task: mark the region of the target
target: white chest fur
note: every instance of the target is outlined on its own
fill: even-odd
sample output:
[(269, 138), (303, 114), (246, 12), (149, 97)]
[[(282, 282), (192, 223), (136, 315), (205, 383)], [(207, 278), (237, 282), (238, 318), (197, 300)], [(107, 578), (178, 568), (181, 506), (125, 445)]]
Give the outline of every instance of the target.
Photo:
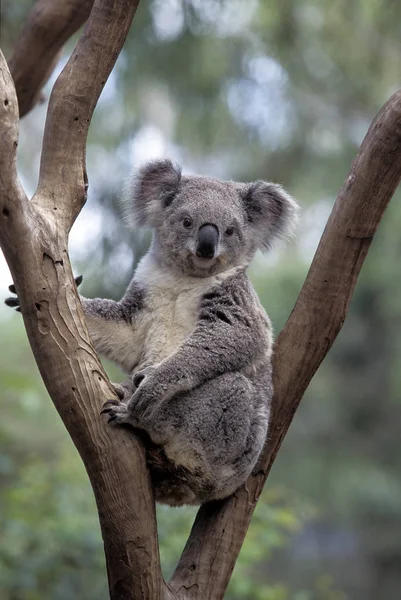
[(199, 287), (186, 289), (170, 287), (162, 288), (154, 286), (147, 288), (146, 299), (146, 306), (142, 311), (135, 322), (136, 336), (141, 350), (138, 368), (142, 368), (146, 366), (160, 362), (175, 352), (195, 328), (197, 320), (199, 302), (203, 292)]
[(226, 278), (231, 272), (206, 278), (180, 276), (161, 269), (148, 254), (141, 262), (135, 275), (135, 279), (140, 282), (145, 290), (145, 306), (141, 311), (134, 323), (134, 330), (135, 344), (138, 350), (135, 370), (160, 362), (175, 352), (194, 330), (198, 319), (200, 301), (202, 297), (210, 287)]

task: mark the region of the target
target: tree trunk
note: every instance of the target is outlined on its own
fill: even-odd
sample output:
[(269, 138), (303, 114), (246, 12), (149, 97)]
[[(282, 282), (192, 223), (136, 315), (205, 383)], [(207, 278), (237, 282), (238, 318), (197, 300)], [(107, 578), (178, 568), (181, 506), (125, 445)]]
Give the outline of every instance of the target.
[[(16, 90), (4, 57), (0, 57), (0, 242), (13, 276), (30, 343), (47, 389), (86, 466), (97, 503), (106, 556), (111, 600), (174, 599), (222, 600), (262, 488), (299, 403), (309, 383), (342, 327), (361, 266), (385, 209), (401, 179), (401, 91), (394, 94), (377, 115), (368, 132), (336, 202), (296, 305), (275, 345), (273, 414), (267, 443), (256, 469), (244, 486), (226, 500), (201, 506), (184, 552), (169, 585), (164, 582), (161, 574), (153, 494), (140, 441), (129, 431), (113, 429), (112, 436), (98, 414), (103, 402), (114, 394), (90, 341), (70, 266), (67, 247), (69, 230), (86, 200), (85, 144), (90, 120), (100, 94), (124, 42), (139, 1), (126, 0), (66, 1), (39, 0), (33, 9), (10, 63), (16, 84)], [(31, 109), (62, 45), (90, 14), (89, 20), (75, 50), (52, 90), (46, 124), (38, 189), (29, 203), (16, 174), (16, 153), (18, 138), (18, 101), (22, 116)]]

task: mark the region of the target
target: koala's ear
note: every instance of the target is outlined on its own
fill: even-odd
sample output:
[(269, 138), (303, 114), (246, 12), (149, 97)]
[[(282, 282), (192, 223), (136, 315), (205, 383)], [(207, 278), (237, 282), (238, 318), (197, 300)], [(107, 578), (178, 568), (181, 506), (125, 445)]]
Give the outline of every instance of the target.
[(134, 221), (138, 226), (155, 227), (163, 217), (163, 210), (171, 204), (180, 187), (181, 175), (181, 169), (173, 165), (172, 161), (167, 160), (156, 160), (148, 163), (142, 167), (134, 178), (130, 187), (129, 194), (131, 197)]
[(242, 196), (248, 222), (250, 223), (255, 233), (257, 247), (261, 249), (269, 249), (274, 241), (280, 238), (290, 236), (293, 232), (297, 223), (299, 207), (295, 201), (280, 185), (263, 181), (258, 181), (246, 185), (242, 190)]

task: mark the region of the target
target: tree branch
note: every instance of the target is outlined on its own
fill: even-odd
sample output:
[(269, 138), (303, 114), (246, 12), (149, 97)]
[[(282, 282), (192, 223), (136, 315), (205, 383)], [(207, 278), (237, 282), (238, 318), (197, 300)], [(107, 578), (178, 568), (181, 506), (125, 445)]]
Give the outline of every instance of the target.
[(401, 91), (397, 91), (385, 104), (371, 125), (335, 204), (306, 279), (293, 311), (275, 345), (274, 366), (274, 388), (273, 411), (268, 442), (255, 471), (244, 486), (227, 501), (211, 503), (200, 508), (189, 539), (171, 582), (172, 589), (179, 595), (183, 590), (190, 590), (190, 599), (217, 600), (223, 597), (258, 499), (275, 458), (301, 399), (314, 374), (332, 345), (344, 322), (359, 272), (381, 218), (401, 178)]
[(4, 57), (0, 55), (0, 242), (12, 273), (30, 343), (48, 391), (84, 462), (96, 497), (106, 556), (111, 600), (141, 599), (158, 600), (172, 597), (162, 579), (159, 559), (154, 501), (142, 445), (129, 431), (110, 431), (98, 415), (103, 402), (114, 394), (90, 341), (67, 253), (68, 230), (78, 213), (85, 198), (84, 161), (87, 130), (97, 99), (119, 53), (138, 4), (131, 0), (96, 0), (88, 25), (74, 53), (59, 79), (51, 98), (47, 123), (40, 186), (33, 202), (27, 202), (18, 182), (15, 169), (18, 112), (16, 94)]
[[(50, 98), (48, 117), (46, 123), (43, 144), (38, 189), (33, 202), (50, 210), (57, 208), (63, 214), (58, 213), (58, 219), (62, 218), (67, 229), (71, 227), (85, 200), (87, 183), (85, 163), (85, 147), (88, 130), (93, 111), (107, 78), (120, 52), (130, 25), (127, 13), (133, 15), (140, 0), (113, 1), (115, 2), (95, 2), (89, 20), (79, 41), (69, 61), (56, 82)], [(62, 196), (65, 188), (69, 189), (72, 202), (57, 207), (57, 199)], [(103, 34), (107, 26), (107, 35)]]
[(37, 0), (18, 39), (13, 53), (9, 61), (9, 67), (14, 80), (17, 93), (21, 119), (33, 108), (40, 98), (41, 90), (50, 76), (59, 58), (63, 46), (66, 42), (88, 19), (94, 0)]
[(10, 205), (21, 204), (25, 196), (18, 179), (16, 167), (16, 155), (18, 144), (18, 104), (12, 79), (2, 52), (0, 51), (0, 121), (2, 128), (0, 139), (0, 188), (2, 195), (0, 198), (0, 207), (2, 211), (2, 219), (8, 219), (10, 212)]
[[(39, 186), (32, 202), (28, 203), (17, 178), (15, 165), (18, 113), (16, 94), (4, 58), (0, 54), (0, 240), (15, 282), (29, 339), (46, 386), (86, 466), (96, 497), (105, 548), (111, 598), (160, 600), (169, 598), (220, 599), (224, 593), (258, 499), (275, 457), (305, 390), (342, 326), (359, 272), (380, 219), (401, 177), (401, 91), (394, 95), (382, 109), (370, 128), (336, 203), (294, 310), (276, 343), (274, 362), (275, 392), (270, 437), (257, 468), (245, 485), (226, 501), (210, 503), (199, 510), (189, 539), (171, 583), (172, 592), (163, 582), (160, 567), (153, 496), (142, 446), (130, 432), (122, 430), (110, 433), (98, 416), (100, 404), (114, 393), (91, 345), (73, 278), (67, 252), (68, 232), (86, 198), (85, 146), (89, 124), (98, 98), (123, 44), (139, 0), (96, 0), (86, 28), (71, 58), (57, 82), (51, 95), (44, 139)], [(58, 50), (90, 8), (90, 1), (59, 4), (53, 13), (51, 1), (39, 0), (13, 59), (22, 115), (31, 107)], [(53, 33), (37, 52), (41, 73), (29, 79), (31, 48), (34, 40), (38, 43), (40, 27), (53, 22)], [(67, 11), (59, 25), (57, 19), (62, 5)]]

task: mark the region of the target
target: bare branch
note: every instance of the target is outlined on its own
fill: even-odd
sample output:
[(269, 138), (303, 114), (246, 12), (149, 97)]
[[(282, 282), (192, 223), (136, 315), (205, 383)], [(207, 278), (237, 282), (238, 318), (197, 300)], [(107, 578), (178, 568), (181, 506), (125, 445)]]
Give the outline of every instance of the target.
[(94, 0), (38, 0), (35, 4), (23, 29), (18, 39), (12, 56), (9, 61), (10, 70), (13, 77), (17, 93), (21, 118), (31, 110), (40, 98), (41, 90), (50, 76), (56, 64), (63, 46), (66, 42), (85, 22), (89, 16)]
[[(0, 242), (12, 273), (29, 339), (46, 387), (84, 462), (95, 493), (105, 548), (111, 598), (121, 600), (170, 598), (171, 594), (162, 579), (158, 551), (154, 499), (142, 446), (132, 433), (124, 430), (111, 432), (98, 416), (102, 403), (114, 394), (90, 341), (68, 258), (67, 247), (68, 227), (80, 209), (75, 191), (82, 188), (84, 149), (88, 124), (101, 88), (108, 76), (124, 40), (138, 3), (127, 0), (97, 0), (87, 28), (69, 65), (62, 75), (50, 105), (44, 163), (41, 178), (41, 189), (34, 202), (22, 202), (15, 172), (15, 148), (18, 116), (16, 95), (6, 63), (2, 56), (0, 87), (0, 208)], [(67, 130), (77, 114), (83, 115), (84, 125), (79, 123)], [(79, 151), (75, 161), (67, 159), (78, 147)], [(53, 145), (49, 135), (61, 136)], [(59, 162), (49, 155), (53, 148)], [(55, 170), (55, 174), (48, 172), (49, 165)]]
[(344, 322), (359, 272), (381, 218), (401, 178), (401, 91), (397, 91), (380, 111), (369, 129), (336, 202), (295, 307), (276, 343), (274, 361), (274, 409), (268, 442), (256, 470), (243, 487), (228, 500), (203, 506), (199, 511), (185, 550), (171, 582), (171, 587), (179, 594), (181, 590), (190, 590), (192, 599), (215, 600), (222, 599), (260, 493), (299, 403), (309, 383), (334, 341)]
[(97, 0), (94, 4), (90, 18), (78, 43), (69, 61), (56, 82), (51, 95), (44, 136), (38, 189), (34, 202), (51, 209), (68, 188), (72, 202), (56, 209), (61, 210), (66, 229), (70, 228), (85, 200), (87, 183), (85, 163), (85, 146), (90, 121), (99, 96), (120, 52), (138, 4), (140, 0), (101, 1)]
[[(307, 385), (332, 344), (344, 321), (357, 277), (381, 217), (401, 177), (401, 93), (396, 93), (382, 109), (370, 129), (338, 198), (294, 310), (276, 343), (274, 377), (275, 381), (274, 411), (268, 443), (256, 469), (245, 485), (226, 501), (210, 503), (200, 508), (184, 553), (169, 587), (164, 585), (160, 567), (153, 496), (142, 445), (130, 432), (122, 430), (111, 435), (98, 416), (102, 402), (113, 395), (113, 391), (91, 345), (72, 275), (67, 250), (67, 234), (86, 198), (85, 146), (89, 124), (99, 95), (120, 51), (138, 4), (138, 0), (96, 0), (87, 25), (74, 53), (57, 81), (51, 96), (44, 140), (39, 186), (33, 201), (28, 204), (18, 182), (15, 166), (18, 115), (15, 91), (4, 59), (0, 58), (0, 241), (12, 272), (30, 342), (47, 388), (85, 464), (95, 493), (105, 547), (111, 599), (116, 600), (189, 598), (217, 600), (223, 596), (259, 496), (276, 455)], [(49, 67), (57, 52), (54, 45), (41, 64)], [(40, 0), (38, 4), (49, 10), (50, 2)], [(30, 86), (37, 91), (42, 84), (38, 80)], [(68, 28), (75, 19), (69, 12)]]
[(2, 126), (0, 138), (0, 188), (1, 192), (0, 201), (0, 207), (3, 218), (8, 218), (10, 214), (10, 202), (15, 202), (25, 197), (19, 183), (16, 167), (16, 155), (18, 144), (18, 104), (14, 85), (4, 57), (0, 49), (0, 122)]

